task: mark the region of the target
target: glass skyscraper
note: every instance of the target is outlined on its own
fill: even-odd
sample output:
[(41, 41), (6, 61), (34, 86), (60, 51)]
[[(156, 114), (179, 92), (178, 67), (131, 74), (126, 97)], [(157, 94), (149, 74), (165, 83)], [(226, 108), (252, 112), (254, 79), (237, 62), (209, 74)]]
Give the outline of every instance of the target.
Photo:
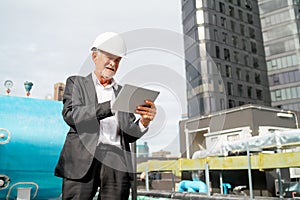
[(299, 44), (300, 24), (299, 16), (300, 2), (299, 0), (258, 0), (259, 9), (261, 20), (262, 30), (267, 64), (272, 106), (290, 110), (295, 110), (300, 111), (300, 75), (299, 71), (300, 63), (300, 48)]
[(261, 28), (257, 0), (182, 0), (182, 10), (183, 32), (186, 37), (184, 41), (186, 64), (187, 92), (188, 110), (188, 117), (194, 117), (202, 115), (207, 115), (214, 112), (250, 103), (269, 106), (271, 102), (268, 83), (268, 79)]

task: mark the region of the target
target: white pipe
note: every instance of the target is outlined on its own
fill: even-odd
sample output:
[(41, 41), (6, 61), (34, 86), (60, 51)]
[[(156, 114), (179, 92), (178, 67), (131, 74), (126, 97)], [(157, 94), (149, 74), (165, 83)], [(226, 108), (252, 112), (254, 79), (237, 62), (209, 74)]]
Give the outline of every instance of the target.
[(210, 191), (210, 181), (209, 172), (209, 168), (208, 163), (205, 163), (205, 174), (207, 189), (207, 195), (210, 196), (211, 196)]
[(11, 192), (14, 187), (18, 185), (30, 185), (35, 186), (35, 193), (33, 195), (33, 200), (36, 196), (39, 188), (37, 183), (33, 182), (18, 182), (14, 184), (9, 188), (6, 198), (6, 200), (9, 200)]
[(250, 199), (253, 199), (253, 189), (252, 185), (253, 187), (252, 183), (251, 164), (251, 160), (249, 146), (248, 141), (246, 145), (247, 150), (247, 154), (248, 166), (248, 177), (249, 187)]
[(189, 141), (189, 132), (186, 126), (186, 123), (185, 125), (185, 132), (186, 146), (186, 158), (189, 159), (190, 157)]
[(146, 167), (145, 177), (146, 191), (149, 191), (149, 177), (148, 164)]
[(219, 173), (220, 179), (220, 188), (221, 194), (224, 194), (223, 187), (223, 179), (222, 172)]

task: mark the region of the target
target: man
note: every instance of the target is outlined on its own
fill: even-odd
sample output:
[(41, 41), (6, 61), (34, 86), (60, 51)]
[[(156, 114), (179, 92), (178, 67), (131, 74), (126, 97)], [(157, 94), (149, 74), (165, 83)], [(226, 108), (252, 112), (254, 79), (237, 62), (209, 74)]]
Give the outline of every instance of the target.
[(132, 177), (132, 171), (129, 143), (134, 142), (146, 133), (150, 122), (154, 119), (156, 112), (155, 104), (151, 101), (145, 100), (146, 106), (138, 106), (135, 113), (141, 116), (137, 121), (133, 113), (115, 112), (111, 110), (112, 102), (118, 94), (121, 88), (115, 81), (113, 77), (118, 69), (121, 59), (125, 57), (126, 49), (124, 41), (120, 35), (111, 32), (107, 32), (99, 35), (93, 44), (91, 57), (95, 65), (95, 70), (86, 77), (76, 76), (72, 76), (67, 79), (63, 101), (64, 105), (62, 114), (65, 121), (70, 127), (57, 165), (55, 171), (55, 175), (63, 178), (62, 199), (69, 199), (87, 200), (93, 199), (99, 186), (100, 187), (98, 199), (116, 200), (123, 199), (128, 199)]

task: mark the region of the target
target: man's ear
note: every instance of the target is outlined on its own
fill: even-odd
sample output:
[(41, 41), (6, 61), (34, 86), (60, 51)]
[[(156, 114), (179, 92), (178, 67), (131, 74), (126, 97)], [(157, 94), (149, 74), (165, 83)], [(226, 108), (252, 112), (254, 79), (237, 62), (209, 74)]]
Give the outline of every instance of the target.
[(95, 62), (96, 57), (97, 59), (98, 53), (97, 51), (93, 51), (91, 55), (92, 56), (92, 60)]

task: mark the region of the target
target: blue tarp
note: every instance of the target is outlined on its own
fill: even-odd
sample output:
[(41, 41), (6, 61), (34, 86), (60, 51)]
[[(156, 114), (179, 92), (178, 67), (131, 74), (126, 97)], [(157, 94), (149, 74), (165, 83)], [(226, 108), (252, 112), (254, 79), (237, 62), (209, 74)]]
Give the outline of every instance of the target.
[[(35, 182), (39, 187), (36, 199), (44, 199), (55, 198), (59, 196), (61, 192), (61, 179), (54, 176), (54, 169), (58, 159), (60, 151), (64, 142), (68, 127), (63, 120), (61, 113), (62, 109), (62, 102), (58, 101), (6, 96), (0, 96), (0, 128), (3, 128), (0, 133), (6, 136), (0, 140), (0, 142), (8, 138), (6, 130), (10, 133), (10, 138), (8, 143), (4, 144), (0, 144), (1, 159), (0, 163), (0, 175), (7, 175), (10, 179), (10, 183), (6, 189), (0, 189), (0, 199), (5, 199), (9, 189), (16, 183), (21, 182)], [(16, 198), (16, 188), (12, 188), (11, 199)], [(31, 194), (36, 190), (33, 186)], [(28, 187), (25, 184), (21, 187)]]

